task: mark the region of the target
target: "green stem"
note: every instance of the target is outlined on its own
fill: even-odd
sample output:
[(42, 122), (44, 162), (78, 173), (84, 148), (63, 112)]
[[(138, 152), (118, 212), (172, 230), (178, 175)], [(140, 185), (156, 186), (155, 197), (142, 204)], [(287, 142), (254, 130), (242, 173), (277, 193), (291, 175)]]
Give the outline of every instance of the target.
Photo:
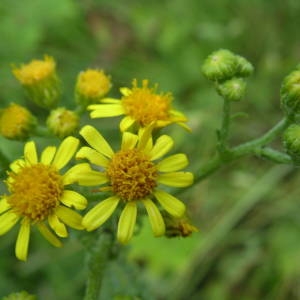
[(85, 295), (84, 300), (96, 300), (98, 299), (101, 288), (102, 281), (105, 270), (106, 265), (108, 262), (111, 251), (113, 240), (113, 238), (111, 234), (107, 232), (102, 232), (99, 236), (98, 240), (96, 240), (94, 244), (89, 250), (89, 255), (87, 264), (88, 266), (88, 275), (86, 291)]
[[(270, 148), (264, 149), (262, 147), (269, 143), (283, 131), (289, 124), (288, 119), (284, 118), (279, 122), (272, 128), (262, 136), (258, 138), (235, 147), (227, 150), (226, 157), (219, 154), (206, 163), (195, 176), (194, 183), (198, 183), (213, 173), (225, 164), (233, 161), (243, 156), (251, 154), (255, 154), (260, 156), (271, 160), (278, 163), (283, 163), (287, 164), (291, 163), (291, 159), (286, 155), (275, 150), (271, 150)], [(226, 137), (227, 133), (223, 133), (222, 138)], [(226, 129), (225, 132), (229, 132)]]
[(220, 131), (219, 129), (219, 134), (218, 139), (219, 137), (219, 143), (218, 148), (221, 155), (223, 154), (221, 153), (226, 153), (227, 148), (228, 144), (229, 129), (230, 123), (230, 101), (226, 99), (224, 99), (223, 107), (222, 120), (222, 125)]

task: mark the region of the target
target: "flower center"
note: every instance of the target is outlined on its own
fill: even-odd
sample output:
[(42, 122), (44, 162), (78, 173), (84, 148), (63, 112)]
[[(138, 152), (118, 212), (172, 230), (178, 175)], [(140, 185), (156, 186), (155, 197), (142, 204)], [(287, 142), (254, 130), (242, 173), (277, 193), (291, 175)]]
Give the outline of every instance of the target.
[(45, 219), (53, 210), (59, 204), (59, 200), (63, 192), (63, 184), (62, 177), (54, 167), (44, 165), (38, 162), (38, 164), (24, 167), (17, 173), (10, 172), (8, 183), (11, 194), (8, 198), (8, 202), (16, 213), (29, 218), (34, 221), (40, 221)]
[(170, 105), (173, 98), (170, 93), (162, 94), (156, 94), (156, 90), (157, 86), (153, 88), (148, 88), (148, 80), (143, 80), (141, 88), (137, 87), (137, 82), (135, 79), (133, 82), (133, 87), (130, 94), (122, 98), (122, 103), (126, 113), (127, 114), (137, 121), (138, 121), (141, 126), (145, 126), (150, 124), (151, 122), (161, 120), (169, 120), (169, 115)]
[(128, 150), (121, 150), (114, 155), (107, 169), (107, 174), (110, 179), (113, 192), (118, 195), (122, 199), (127, 201), (143, 199), (151, 193), (156, 185), (157, 170), (155, 166), (148, 158), (145, 154), (135, 149)]

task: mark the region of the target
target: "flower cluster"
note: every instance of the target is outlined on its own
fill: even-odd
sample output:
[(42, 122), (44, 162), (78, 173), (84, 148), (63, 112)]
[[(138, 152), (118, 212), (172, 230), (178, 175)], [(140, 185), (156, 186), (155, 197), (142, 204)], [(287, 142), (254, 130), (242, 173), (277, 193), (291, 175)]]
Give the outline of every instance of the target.
[[(19, 227), (15, 248), (16, 258), (26, 261), (32, 227), (36, 227), (46, 240), (56, 247), (62, 247), (61, 238), (68, 237), (68, 227), (79, 230), (93, 231), (105, 223), (114, 213), (119, 214), (116, 238), (122, 244), (128, 243), (134, 232), (138, 212), (147, 214), (155, 237), (165, 235), (171, 224), (179, 224), (181, 236), (186, 236), (197, 229), (185, 221), (186, 205), (170, 192), (170, 187), (183, 188), (193, 184), (193, 173), (182, 171), (188, 164), (187, 156), (183, 153), (167, 155), (174, 145), (174, 141), (170, 136), (160, 133), (160, 129), (168, 125), (175, 123), (190, 131), (186, 116), (172, 107), (173, 97), (171, 93), (157, 92), (158, 85), (151, 86), (148, 80), (142, 80), (140, 86), (135, 78), (131, 88), (121, 87), (121, 99), (106, 97), (112, 86), (111, 77), (102, 70), (96, 69), (88, 69), (79, 73), (74, 88), (74, 110), (57, 105), (61, 102), (60, 80), (56, 70), (56, 63), (52, 57), (45, 56), (43, 60), (34, 60), (19, 67), (14, 66), (13, 73), (25, 90), (28, 97), (38, 106), (49, 111), (49, 115), (41, 126), (41, 118), (37, 118), (26, 108), (13, 103), (0, 111), (0, 134), (6, 138), (24, 141), (24, 155), (10, 163), (5, 182), (7, 190), (0, 198), (0, 235), (6, 234), (15, 226)], [(86, 112), (90, 112), (90, 118), (98, 118), (124, 116), (117, 129), (121, 136), (120, 147), (114, 150), (98, 129), (86, 123), (81, 125), (87, 118), (82, 118)], [(38, 146), (34, 138), (38, 134), (44, 137), (55, 136), (62, 140), (58, 146), (49, 145), (38, 155)], [(92, 203), (84, 189), (96, 190), (100, 199), (98, 203)], [(84, 215), (79, 214), (78, 210), (88, 209)], [(93, 187), (82, 189), (78, 190), (78, 186)], [(83, 143), (80, 148), (80, 139)]]

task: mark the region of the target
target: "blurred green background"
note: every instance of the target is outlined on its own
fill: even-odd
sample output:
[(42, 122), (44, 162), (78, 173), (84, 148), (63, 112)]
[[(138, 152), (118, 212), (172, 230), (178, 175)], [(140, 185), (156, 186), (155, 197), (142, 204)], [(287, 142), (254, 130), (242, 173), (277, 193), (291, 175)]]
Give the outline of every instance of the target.
[[(200, 70), (203, 60), (214, 50), (226, 48), (247, 58), (255, 67), (254, 75), (248, 80), (248, 90), (244, 100), (234, 105), (233, 112), (246, 112), (247, 116), (236, 118), (232, 126), (231, 143), (235, 145), (261, 135), (282, 118), (279, 101), (280, 81), (300, 62), (300, 1), (226, 0), (161, 0), (147, 1), (129, 0), (125, 1), (105, 0), (27, 0), (19, 1), (1, 0), (0, 5), (0, 93), (1, 107), (5, 107), (11, 101), (27, 105), (21, 88), (11, 74), (11, 65), (29, 61), (47, 54), (55, 57), (64, 86), (63, 95), (64, 105), (73, 109), (74, 83), (78, 72), (89, 67), (103, 68), (112, 78), (114, 85), (112, 95), (119, 96), (118, 87), (130, 86), (133, 78), (146, 79), (159, 84), (160, 91), (171, 91), (175, 98), (174, 105), (189, 117), (193, 132), (189, 135), (176, 125), (164, 130), (174, 136), (177, 143), (175, 151), (186, 152), (191, 160), (190, 170), (197, 171), (214, 154), (216, 139), (215, 131), (220, 125), (222, 102), (210, 83), (203, 77)], [(201, 230), (190, 238), (154, 239), (145, 219), (145, 225), (122, 256), (108, 266), (100, 299), (202, 299), (207, 300), (300, 299), (300, 222), (299, 171), (290, 167), (278, 166), (254, 157), (248, 157), (224, 167), (209, 178), (179, 196), (188, 204), (191, 220)], [(16, 230), (0, 238), (0, 297), (16, 291), (26, 290), (44, 300), (75, 300), (83, 298), (86, 272), (83, 246), (73, 234), (61, 250), (54, 249), (37, 234), (32, 236), (29, 262), (18, 262), (14, 256)], [(5, 141), (2, 137), (0, 147), (13, 161), (22, 153), (21, 143)], [(112, 132), (109, 122), (100, 119), (98, 123), (107, 134)], [(282, 148), (280, 138), (274, 144), (278, 149)]]

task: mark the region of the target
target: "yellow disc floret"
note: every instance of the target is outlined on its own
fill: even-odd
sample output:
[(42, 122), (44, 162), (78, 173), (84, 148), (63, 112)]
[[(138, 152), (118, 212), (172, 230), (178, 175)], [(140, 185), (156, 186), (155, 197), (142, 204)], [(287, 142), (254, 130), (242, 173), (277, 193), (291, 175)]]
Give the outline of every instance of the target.
[(11, 172), (9, 174), (8, 184), (11, 195), (7, 197), (7, 201), (15, 212), (17, 214), (26, 217), (35, 222), (41, 221), (47, 218), (59, 204), (59, 200), (63, 192), (63, 184), (62, 177), (54, 167), (39, 163), (31, 166), (23, 166), (17, 173)]
[(171, 108), (171, 103), (173, 99), (171, 93), (159, 94), (156, 93), (157, 85), (150, 89), (148, 86), (148, 80), (142, 80), (142, 87), (137, 87), (137, 80), (133, 80), (133, 86), (131, 90), (123, 96), (122, 101), (123, 106), (126, 114), (130, 116), (135, 120), (142, 126), (146, 126), (153, 122), (158, 120), (163, 121), (168, 121), (170, 118), (169, 112)]
[(28, 64), (24, 64), (19, 68), (15, 68), (13, 69), (13, 73), (18, 80), (24, 85), (31, 85), (41, 81), (53, 75), (55, 72), (56, 65), (54, 59), (51, 57), (46, 55), (43, 60), (33, 60), (29, 63)]
[(122, 200), (127, 201), (143, 199), (152, 193), (153, 189), (157, 185), (156, 181), (157, 177), (157, 170), (155, 166), (144, 153), (136, 149), (131, 149), (127, 150), (121, 150), (114, 155), (107, 169), (107, 174), (110, 180), (113, 192), (119, 196)]
[[(82, 96), (90, 100), (86, 102), (94, 102), (100, 99), (109, 92), (112, 85), (111, 82), (110, 77), (105, 74), (102, 70), (90, 69), (80, 73), (78, 76), (76, 86), (76, 91), (78, 94), (78, 96)], [(83, 99), (78, 98), (78, 101), (81, 101)]]
[(33, 128), (36, 123), (34, 116), (26, 108), (16, 104), (12, 103), (10, 106), (0, 111), (0, 134), (6, 138), (11, 139), (23, 139), (27, 138), (30, 132)]

